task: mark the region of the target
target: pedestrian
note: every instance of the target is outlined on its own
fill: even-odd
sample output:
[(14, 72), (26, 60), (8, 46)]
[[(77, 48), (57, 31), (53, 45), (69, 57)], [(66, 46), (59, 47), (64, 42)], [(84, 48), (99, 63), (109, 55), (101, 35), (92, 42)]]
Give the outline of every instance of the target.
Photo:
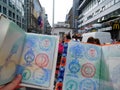
[(77, 33), (77, 37), (78, 41), (82, 41), (82, 35), (79, 33)]
[(73, 41), (77, 41), (77, 39), (78, 39), (76, 34), (73, 34), (72, 39)]
[(61, 55), (63, 51), (63, 41), (62, 37), (59, 41), (58, 51), (59, 52), (57, 53)]
[(100, 40), (97, 38), (94, 39), (95, 42), (94, 43), (98, 45), (100, 45)]
[(71, 40), (71, 36), (69, 32), (68, 34), (65, 34), (64, 37), (64, 42), (69, 42)]
[(93, 37), (89, 37), (87, 40), (87, 43), (91, 43), (94, 44), (95, 42), (94, 38)]

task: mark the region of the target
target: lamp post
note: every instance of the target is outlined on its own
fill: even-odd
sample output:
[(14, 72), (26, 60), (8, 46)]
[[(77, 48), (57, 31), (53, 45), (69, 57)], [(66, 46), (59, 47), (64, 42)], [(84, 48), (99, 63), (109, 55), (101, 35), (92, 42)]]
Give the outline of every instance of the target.
[(54, 30), (54, 16), (55, 4), (55, 0), (53, 0), (53, 13), (52, 24), (52, 34)]

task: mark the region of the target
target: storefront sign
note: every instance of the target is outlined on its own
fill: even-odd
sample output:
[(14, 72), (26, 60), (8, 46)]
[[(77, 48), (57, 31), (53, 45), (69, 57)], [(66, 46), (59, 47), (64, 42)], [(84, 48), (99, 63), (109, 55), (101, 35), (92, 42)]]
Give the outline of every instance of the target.
[(120, 25), (118, 21), (115, 21), (112, 26), (112, 30), (120, 30)]

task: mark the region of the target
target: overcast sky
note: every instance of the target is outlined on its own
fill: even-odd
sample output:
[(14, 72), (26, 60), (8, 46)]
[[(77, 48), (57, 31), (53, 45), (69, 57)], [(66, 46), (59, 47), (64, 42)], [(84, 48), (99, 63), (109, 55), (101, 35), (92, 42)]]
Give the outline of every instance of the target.
[[(67, 15), (72, 6), (73, 0), (54, 0), (55, 1), (55, 5), (54, 8), (55, 6), (54, 11), (54, 23), (60, 22), (64, 22), (65, 21), (66, 13)], [(39, 0), (43, 8), (44, 6), (46, 14), (48, 14), (48, 20), (50, 24), (51, 25), (52, 25), (52, 21), (53, 17), (52, 19), (53, 15), (53, 0), (43, 0)]]

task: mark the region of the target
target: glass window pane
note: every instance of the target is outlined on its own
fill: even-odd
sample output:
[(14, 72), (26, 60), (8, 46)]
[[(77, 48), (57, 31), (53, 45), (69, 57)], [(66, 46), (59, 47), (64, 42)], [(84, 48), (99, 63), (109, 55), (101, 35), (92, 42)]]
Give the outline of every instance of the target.
[(3, 14), (7, 15), (7, 10), (4, 6), (3, 9)]
[(7, 3), (7, 0), (3, 0), (4, 3)]
[(9, 9), (9, 16), (12, 17), (12, 13)]
[(2, 11), (1, 8), (2, 9), (0, 4), (0, 12)]

